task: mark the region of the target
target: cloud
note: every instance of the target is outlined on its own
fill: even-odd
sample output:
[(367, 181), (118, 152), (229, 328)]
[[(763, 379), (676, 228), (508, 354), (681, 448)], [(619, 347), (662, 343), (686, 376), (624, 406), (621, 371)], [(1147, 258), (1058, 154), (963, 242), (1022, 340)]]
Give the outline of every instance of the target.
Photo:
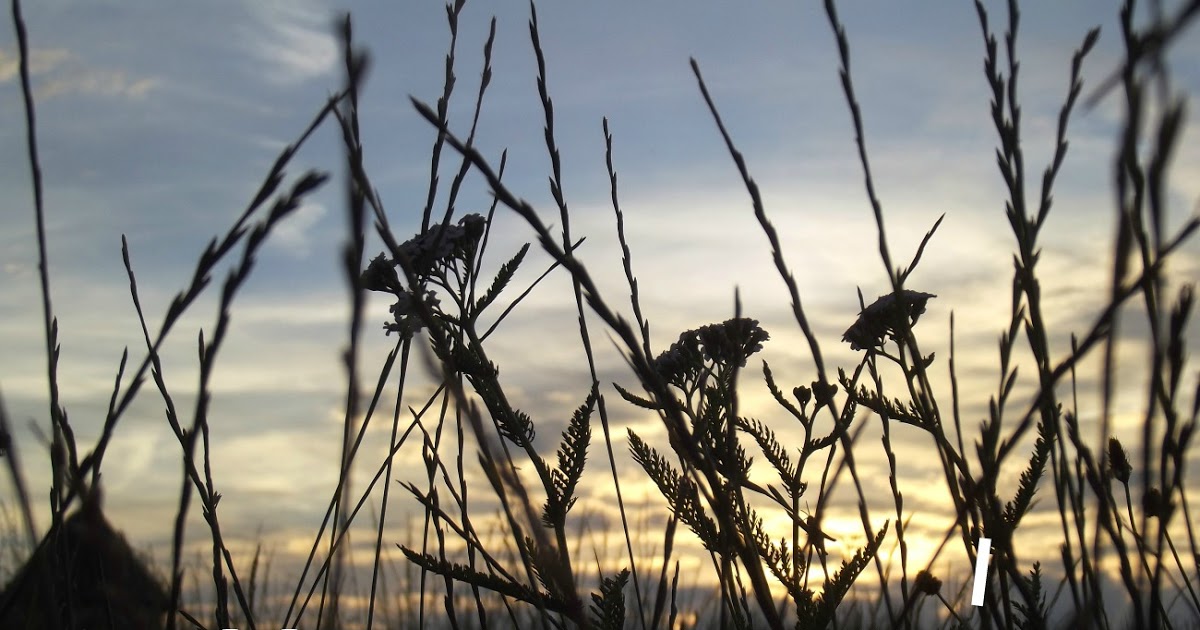
[(261, 76), (271, 82), (284, 85), (298, 84), (327, 75), (335, 68), (338, 57), (338, 48), (332, 33), (330, 12), (326, 9), (308, 2), (253, 2), (246, 5), (256, 19), (256, 23), (244, 26), (239, 29), (249, 51), (268, 66)]
[[(70, 57), (69, 51), (59, 48), (50, 48), (48, 49), (34, 49), (30, 51), (29, 70), (32, 77), (44, 74), (59, 66)], [(0, 83), (7, 82), (17, 77), (19, 72), (19, 58), (0, 49)]]
[(290, 256), (298, 258), (308, 257), (312, 246), (311, 237), (313, 229), (328, 212), (327, 208), (322, 204), (310, 201), (303, 204), (287, 220), (282, 222), (274, 231), (272, 238), (268, 242), (270, 247), (284, 251)]
[[(31, 76), (41, 79), (33, 81), (36, 101), (41, 102), (65, 95), (80, 95), (129, 99), (143, 99), (161, 83), (156, 78), (132, 76), (126, 70), (94, 66), (65, 48), (33, 49), (30, 54), (29, 67)], [(15, 80), (19, 73), (19, 59), (0, 49), (0, 84)]]
[[(627, 24), (612, 28), (601, 43), (580, 37), (578, 12), (549, 10), (541, 14), (574, 234), (588, 238), (580, 253), (609, 304), (629, 317), (629, 288), (621, 269), (597, 116), (610, 113), (626, 233), (657, 352), (682, 330), (730, 317), (737, 286), (746, 315), (758, 318), (773, 337), (742, 376), (741, 412), (772, 424), (784, 441), (796, 438), (795, 426), (766, 391), (757, 358), (768, 360), (783, 391), (816, 378), (810, 357), (742, 183), (698, 94), (685, 59), (694, 53), (760, 188), (829, 368), (852, 367), (861, 357), (838, 340), (857, 312), (856, 288), (869, 301), (889, 290), (825, 25), (812, 20), (814, 51), (756, 37), (761, 49), (687, 30), (669, 14), (638, 29), (664, 37), (631, 37)], [(162, 19), (165, 30), (138, 25), (126, 46), (84, 48), (78, 37), (34, 51), (31, 61), (39, 98), (54, 98), (58, 115), (45, 116), (55, 303), (62, 330), (64, 401), (87, 445), (102, 423), (121, 349), (137, 363), (145, 352), (114, 243), (126, 230), (152, 331), (207, 240), (253, 192), (263, 169), (306, 120), (337, 72), (337, 39), (320, 2), (249, 1), (232, 13)], [(855, 77), (866, 117), (868, 144), (895, 264), (907, 264), (924, 233), (943, 211), (947, 217), (926, 251), (910, 287), (938, 294), (917, 329), (925, 354), (936, 351), (933, 390), (948, 401), (949, 312), (955, 312), (958, 407), (969, 441), (998, 387), (996, 338), (1009, 320), (1013, 239), (1006, 223), (974, 15), (963, 9), (966, 47), (937, 36), (917, 47), (889, 15), (847, 17), (858, 60)], [(346, 377), (340, 361), (349, 309), (334, 255), (344, 236), (332, 188), (278, 226), (237, 304), (212, 384), (213, 469), (223, 492), (222, 525), (233, 544), (251, 543), (256, 530), (280, 548), (282, 574), (292, 579), (335, 483)], [(1072, 141), (1042, 244), (1043, 306), (1055, 358), (1062, 360), (1071, 333), (1091, 324), (1104, 297), (1112, 203), (1106, 179), (1120, 104), (1112, 99), (1072, 120)], [(375, 75), (363, 118), (368, 137), (383, 138), (370, 168), (390, 206), (398, 238), (411, 236), (428, 179), (430, 128), (390, 95), (439, 93), (444, 22), (376, 16), (355, 23), (383, 66), (403, 64), (415, 71)], [(543, 281), (485, 344), (512, 403), (537, 421), (539, 453), (551, 458), (562, 428), (589, 387), (569, 280), (560, 268)], [(105, 462), (111, 511), (136, 539), (168, 544), (179, 484), (179, 446), (162, 421), (161, 398), (148, 387), (126, 416)], [(542, 120), (533, 94), (523, 10), (497, 36), (496, 79), (485, 108), (479, 144), (492, 156), (509, 146), (511, 190), (530, 199), (548, 222), (558, 221), (545, 188)], [(0, 241), (0, 270), (13, 288), (0, 298), (0, 334), (9, 352), (0, 375), (15, 418), (46, 420), (44, 353), (31, 223), (24, 213)], [(629, 455), (625, 427), (661, 448), (668, 445), (658, 416), (620, 400), (610, 383), (638, 389), (606, 329), (588, 315), (624, 499), (641, 531), (663, 532), (664, 500)], [(952, 514), (942, 474), (926, 433), (893, 424), (891, 437), (909, 525), (910, 567), (924, 562)], [(1052, 60), (1024, 75), (1029, 173), (1035, 178), (1047, 160), (1066, 73), (1062, 46), (1049, 42), (1022, 58)], [(197, 330), (209, 334), (223, 266), (202, 301), (180, 322), (161, 354), (177, 404), (189, 417), (195, 406)], [(855, 452), (875, 527), (894, 512), (878, 418), (871, 418)], [(615, 493), (597, 428), (573, 523), (617, 524)], [(846, 553), (863, 544), (855, 488), (843, 474), (824, 523)], [(362, 338), (362, 395), (369, 395), (392, 342), (380, 329), (388, 303), (373, 295)], [(381, 463), (398, 385), (388, 385), (359, 456), (356, 492)], [(531, 235), (527, 226), (501, 208), (484, 273), (485, 280)], [(415, 350), (400, 406), (404, 426), (434, 388)], [(550, 264), (536, 245), (486, 323)], [(480, 525), (499, 506), (468, 456), (465, 474)], [(420, 431), (401, 450), (392, 479), (423, 480)], [(1037, 379), (1023, 350), (1021, 376), (1007, 406), (1009, 419), (1029, 408)], [(1088, 363), (1080, 368), (1081, 415), (1094, 434), (1098, 370)], [(686, 581), (707, 580), (697, 541), (680, 533)], [(485, 209), (490, 198), (473, 174), (456, 203), (459, 209)], [(1138, 417), (1121, 398), (1114, 407), (1114, 432), (1137, 438)], [(412, 497), (392, 487), (392, 528), (419, 511)], [(461, 81), (473, 80), (480, 41), (463, 33)], [(0, 84), (16, 92), (17, 59), (0, 51)], [(1195, 172), (1198, 143), (1183, 141), (1175, 172)], [(1195, 202), (1196, 182), (1172, 180), (1182, 213)], [(1145, 383), (1136, 359), (1121, 364), (1120, 383)], [(1127, 316), (1122, 339), (1145, 339), (1144, 321)], [(1014, 457), (996, 485), (1010, 492), (1021, 467)], [(13, 112), (12, 164), (23, 158), (18, 112)], [(1197, 277), (1194, 255), (1171, 266), (1177, 278)], [(206, 536), (193, 503), (188, 547)], [(31, 456), (35, 484), (48, 484), (48, 465)], [(1039, 511), (1022, 530), (1035, 538), (1046, 525)], [(871, 27), (894, 31), (887, 45), (871, 44)], [(820, 461), (805, 469), (815, 501)], [(773, 535), (790, 524), (764, 508)], [(441, 447), (448, 462), (458, 437), (448, 430)], [(1121, 358), (1139, 359), (1147, 350), (1130, 343)], [(902, 381), (889, 375), (887, 392), (902, 395)], [(734, 30), (725, 22), (708, 24), (710, 35)], [(1108, 71), (1109, 61), (1092, 58), (1086, 68)], [(465, 455), (478, 448), (468, 432)], [(1024, 557), (1048, 557), (1040, 546)]]
[(73, 72), (46, 82), (35, 88), (35, 96), (37, 100), (44, 101), (67, 94), (77, 94), (102, 97), (133, 99), (144, 99), (150, 91), (161, 85), (157, 79), (147, 78), (130, 78), (124, 71), (104, 70)]

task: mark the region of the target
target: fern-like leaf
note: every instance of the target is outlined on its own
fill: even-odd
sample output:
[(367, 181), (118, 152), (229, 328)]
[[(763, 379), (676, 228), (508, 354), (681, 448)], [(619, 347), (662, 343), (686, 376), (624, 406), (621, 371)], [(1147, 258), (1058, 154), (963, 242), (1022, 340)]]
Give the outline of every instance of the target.
[(1035, 630), (1044, 630), (1047, 626), (1047, 615), (1044, 587), (1042, 581), (1040, 562), (1035, 561), (1028, 577), (1023, 576), (1019, 577), (1025, 584), (1028, 590), (1032, 595), (1033, 601), (1030, 605), (1018, 600), (1013, 600), (1013, 606), (1017, 613), (1020, 627)]
[(535, 605), (539, 605), (553, 612), (564, 613), (569, 609), (563, 601), (547, 593), (539, 593), (526, 586), (489, 574), (479, 572), (467, 566), (440, 559), (430, 554), (417, 552), (401, 545), (397, 545), (410, 561), (425, 570), (450, 579), (495, 592), (509, 598)]
[[(1012, 501), (1008, 502), (1005, 507), (1004, 517), (1010, 528), (1015, 528), (1021, 519), (1031, 508), (1038, 484), (1044, 472), (1055, 436), (1045, 422), (1037, 423), (1038, 435), (1034, 445), (1034, 451), (1026, 469), (1021, 473), (1017, 491)], [(1056, 410), (1056, 416), (1061, 410)]]
[(600, 592), (591, 594), (593, 602), (591, 607), (592, 621), (594, 627), (600, 630), (622, 630), (625, 619), (625, 602), (623, 591), (630, 575), (629, 569), (623, 569), (615, 577), (603, 578), (600, 585)]
[(557, 452), (558, 467), (550, 473), (553, 484), (543, 511), (543, 523), (551, 528), (564, 526), (567, 513), (576, 502), (575, 491), (583, 473), (591, 437), (590, 418), (596, 403), (597, 393), (594, 389), (582, 406), (577, 409), (562, 436), (562, 442)]
[(777, 543), (772, 542), (763, 525), (762, 519), (751, 511), (749, 519), (751, 530), (751, 538), (756, 552), (766, 565), (769, 571), (784, 585), (793, 601), (799, 601), (806, 598), (811, 599), (811, 594), (802, 587), (800, 578), (806, 571), (803, 559), (799, 559), (798, 565), (794, 566), (795, 560), (787, 542), (782, 539)]
[(645, 471), (658, 487), (660, 492), (666, 499), (671, 510), (700, 540), (707, 550), (715, 552), (720, 550), (718, 530), (715, 522), (705, 514), (698, 489), (692, 480), (674, 469), (667, 460), (632, 431), (628, 430), (633, 458)]
[(888, 529), (886, 523), (875, 537), (849, 560), (844, 562), (836, 574), (825, 582), (823, 592), (814, 603), (811, 616), (798, 619), (797, 628), (824, 628), (834, 619), (838, 606), (855, 581), (861, 573), (875, 557)]
[(618, 384), (613, 382), (614, 387), (624, 400), (634, 405), (645, 409), (657, 411), (661, 409), (661, 405), (651, 400), (640, 397), (627, 390)]
[(779, 475), (790, 498), (797, 498), (803, 493), (804, 485), (800, 480), (795, 466), (788, 455), (787, 450), (778, 440), (772, 430), (763, 423), (755, 419), (738, 417), (736, 421), (738, 428), (752, 436), (758, 444), (767, 460)]
[(474, 307), (473, 313), (477, 315), (493, 303), (514, 276), (531, 244), (527, 243), (520, 248), (517, 254), (500, 268), (492, 283), (483, 296), (478, 299)]
[(856, 390), (844, 386), (850, 399), (881, 416), (885, 416), (889, 419), (922, 428), (929, 429), (928, 423), (924, 419), (918, 406), (912, 401), (906, 403), (897, 398), (889, 400), (878, 393), (871, 391), (865, 386), (861, 386)]

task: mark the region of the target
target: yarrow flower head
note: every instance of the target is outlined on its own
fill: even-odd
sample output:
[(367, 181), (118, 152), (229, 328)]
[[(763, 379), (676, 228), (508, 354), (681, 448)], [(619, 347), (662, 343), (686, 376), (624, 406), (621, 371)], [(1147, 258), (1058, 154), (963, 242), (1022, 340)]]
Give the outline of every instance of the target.
[(486, 229), (487, 221), (483, 216), (477, 213), (471, 213), (462, 217), (459, 221), (459, 226), (463, 229), (464, 235), (467, 241), (473, 244), (478, 242), (482, 237)]
[(927, 571), (921, 569), (918, 573), (914, 581), (914, 590), (927, 596), (934, 596), (939, 594), (942, 586), (942, 581)]
[(415, 294), (408, 291), (400, 291), (397, 295), (397, 301), (388, 310), (393, 314), (394, 322), (384, 323), (385, 334), (397, 333), (403, 338), (410, 338), (417, 332), (424, 328), (424, 321), (421, 317), (416, 300), (421, 299), (427, 309), (432, 311), (438, 307), (439, 301), (432, 291), (426, 291), (423, 298), (418, 298)]
[(758, 320), (740, 317), (727, 320), (719, 324), (711, 324), (700, 328), (697, 332), (705, 357), (720, 365), (744, 367), (749, 356), (761, 350), (763, 342), (769, 339), (769, 334), (758, 325)]
[(465, 261), (474, 255), (474, 251), (486, 228), (486, 220), (479, 214), (474, 213), (463, 216), (456, 224), (437, 224), (399, 245), (395, 254), (395, 265), (406, 260), (415, 274), (419, 276), (427, 276), (440, 266), (459, 260)]
[(652, 362), (652, 367), (667, 383), (683, 388), (698, 377), (703, 358), (694, 329), (681, 334), (676, 342), (672, 344), (670, 348), (662, 353)]
[[(473, 259), (479, 242), (486, 230), (487, 222), (481, 215), (473, 213), (464, 216), (455, 224), (437, 224), (397, 246), (391, 259), (383, 253), (373, 259), (361, 276), (361, 286), (372, 291), (390, 293), (396, 297), (396, 302), (389, 308), (393, 315), (393, 321), (385, 323), (384, 327), (388, 334), (395, 332), (408, 339), (425, 326), (416, 306), (417, 294), (411, 289), (406, 289), (396, 268), (403, 263), (408, 264), (408, 270), (416, 276), (415, 282), (422, 286), (434, 272), (460, 261), (467, 263)], [(421, 289), (422, 295), (419, 299), (432, 311), (440, 303), (433, 291)]]
[(698, 379), (705, 359), (719, 365), (744, 367), (749, 356), (762, 349), (762, 343), (769, 339), (769, 334), (758, 325), (758, 321), (750, 318), (734, 318), (719, 324), (712, 324), (683, 332), (672, 346), (655, 359), (652, 366), (667, 383), (683, 388)]
[(380, 292), (398, 293), (404, 289), (393, 264), (387, 260), (386, 255), (381, 253), (370, 261), (367, 269), (361, 275), (361, 286), (368, 290)]
[(911, 327), (925, 311), (927, 301), (937, 295), (904, 289), (898, 294), (892, 293), (880, 297), (873, 303), (862, 310), (857, 319), (845, 332), (842, 339), (850, 344), (853, 350), (880, 348), (890, 339), (894, 339), (897, 334)]

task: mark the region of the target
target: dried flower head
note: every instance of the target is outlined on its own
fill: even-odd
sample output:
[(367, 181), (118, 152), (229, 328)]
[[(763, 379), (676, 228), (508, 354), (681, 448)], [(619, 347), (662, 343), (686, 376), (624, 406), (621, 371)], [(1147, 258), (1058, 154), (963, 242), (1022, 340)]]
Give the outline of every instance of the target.
[(818, 381), (812, 382), (812, 391), (817, 410), (826, 405), (831, 404), (838, 390), (838, 386), (836, 384)]
[(659, 375), (669, 384), (684, 388), (698, 377), (702, 365), (703, 357), (695, 330), (688, 330), (681, 334), (676, 342), (672, 344), (670, 348), (662, 353), (652, 362), (652, 366)]
[(463, 230), (466, 241), (472, 244), (477, 243), (482, 237), (486, 229), (487, 221), (482, 215), (475, 213), (471, 213), (462, 217), (459, 221), (459, 225)]
[(729, 319), (722, 323), (703, 326), (696, 332), (706, 358), (720, 365), (744, 367), (749, 356), (761, 350), (763, 342), (769, 340), (769, 334), (759, 326), (756, 319), (740, 317)]
[[(417, 332), (424, 328), (424, 322), (421, 317), (416, 303), (417, 297), (414, 293), (402, 290), (397, 295), (397, 301), (388, 309), (393, 314), (394, 322), (384, 323), (385, 334), (397, 333), (403, 338), (410, 338)], [(427, 309), (434, 310), (439, 306), (439, 300), (432, 291), (426, 291), (422, 301)]]
[(1113, 476), (1123, 484), (1127, 484), (1131, 478), (1132, 466), (1123, 447), (1117, 438), (1111, 437), (1108, 443), (1108, 458), (1109, 466)]
[(799, 403), (802, 410), (807, 406), (811, 398), (811, 391), (809, 388), (802, 386), (798, 386), (793, 389), (793, 394)]
[(915, 324), (921, 314), (925, 311), (927, 301), (937, 295), (904, 289), (899, 292), (881, 296), (873, 303), (862, 310), (857, 319), (846, 331), (843, 336), (843, 341), (850, 343), (853, 350), (860, 350), (882, 347), (885, 342)]
[(916, 592), (929, 596), (934, 596), (939, 593), (943, 582), (925, 570), (920, 570), (915, 578), (914, 587)]
[(441, 266), (450, 264), (457, 260), (466, 261), (472, 257), (486, 227), (486, 221), (481, 215), (473, 213), (464, 216), (455, 224), (434, 224), (425, 231), (400, 244), (395, 253), (395, 265), (406, 260), (412, 272), (418, 276), (427, 276)]
[(1174, 510), (1174, 506), (1170, 500), (1162, 494), (1158, 488), (1152, 487), (1143, 498), (1143, 509), (1148, 517), (1160, 519), (1164, 523), (1169, 520)]
[(363, 288), (373, 291), (393, 293), (398, 293), (403, 290), (402, 285), (393, 264), (387, 260), (386, 255), (381, 253), (372, 260), (361, 276), (361, 281)]
[(761, 350), (763, 342), (769, 339), (769, 334), (758, 325), (758, 321), (750, 318), (734, 318), (724, 322), (684, 331), (670, 348), (655, 359), (652, 366), (667, 383), (683, 388), (698, 379), (705, 361), (710, 361), (716, 365), (744, 367), (749, 356)]

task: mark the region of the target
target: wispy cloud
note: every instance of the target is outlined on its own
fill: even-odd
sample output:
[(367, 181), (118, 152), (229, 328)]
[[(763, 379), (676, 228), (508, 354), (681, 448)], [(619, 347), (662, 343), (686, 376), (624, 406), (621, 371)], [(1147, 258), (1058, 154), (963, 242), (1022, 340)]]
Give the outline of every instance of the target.
[[(60, 48), (36, 48), (30, 50), (29, 65), (29, 71), (32, 76), (42, 75), (54, 69), (70, 58), (70, 51)], [(19, 72), (19, 60), (16, 55), (0, 48), (0, 83), (7, 82), (16, 78)]]
[(252, 2), (246, 4), (254, 19), (253, 23), (239, 26), (237, 30), (248, 50), (265, 65), (262, 78), (278, 84), (291, 85), (302, 83), (328, 75), (334, 68), (338, 59), (337, 44), (333, 36), (332, 11), (321, 3), (307, 2)]
[(280, 224), (268, 246), (284, 251), (288, 256), (300, 258), (306, 257), (310, 254), (312, 246), (311, 234), (317, 224), (328, 214), (328, 210), (323, 204), (315, 202), (307, 202), (300, 206), (288, 220)]
[(128, 76), (122, 71), (103, 70), (68, 75), (45, 82), (35, 90), (35, 96), (42, 101), (69, 94), (76, 94), (107, 97), (118, 97), (136, 99), (146, 98), (147, 94), (159, 85), (159, 81), (152, 78), (135, 79)]
[[(71, 51), (62, 48), (32, 49), (29, 64), (36, 101), (42, 102), (68, 95), (75, 95), (130, 99), (143, 99), (161, 83), (155, 77), (141, 77), (133, 75), (127, 70), (94, 65)], [(0, 50), (0, 83), (16, 80), (19, 70), (19, 60), (5, 50)]]

